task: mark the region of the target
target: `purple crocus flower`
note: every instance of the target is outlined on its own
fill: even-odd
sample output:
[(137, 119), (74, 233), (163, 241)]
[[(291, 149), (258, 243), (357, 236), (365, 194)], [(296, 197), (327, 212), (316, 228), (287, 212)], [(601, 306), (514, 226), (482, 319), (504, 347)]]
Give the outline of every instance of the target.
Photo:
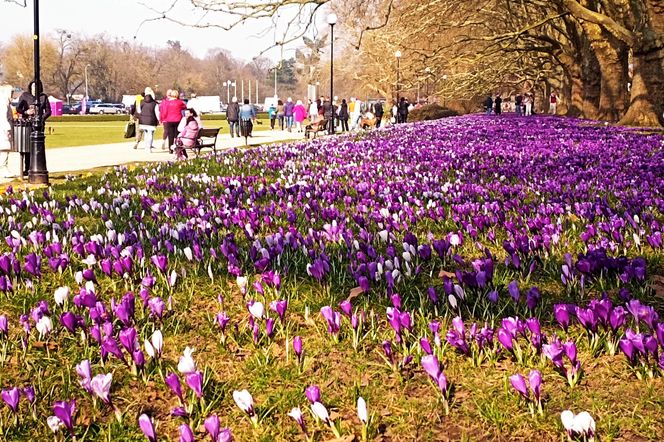
[(529, 381), (530, 387), (532, 391), (536, 401), (540, 402), (541, 392), (542, 376), (540, 371), (534, 369), (529, 372)]
[(148, 302), (148, 306), (150, 310), (152, 316), (159, 318), (163, 317), (163, 313), (165, 308), (165, 304), (163, 300), (159, 297), (153, 297)]
[(179, 377), (175, 373), (171, 372), (166, 376), (164, 380), (167, 385), (180, 400), (184, 400), (183, 399), (182, 389)]
[(525, 379), (522, 375), (517, 373), (509, 377), (510, 382), (513, 388), (526, 399), (530, 398), (529, 397), (529, 391)]
[(270, 303), (270, 309), (278, 314), (280, 321), (283, 323), (285, 315), (288, 305), (288, 301), (286, 300), (275, 300)]
[(303, 350), (303, 342), (301, 337), (296, 335), (293, 339), (293, 349), (295, 353), (299, 360), (301, 358)]
[(138, 420), (139, 426), (144, 435), (145, 435), (149, 442), (156, 442), (156, 435), (154, 427), (151, 418), (144, 413), (139, 416)]
[(123, 330), (119, 332), (119, 339), (122, 346), (126, 349), (129, 354), (133, 353), (139, 345), (137, 339), (137, 333), (134, 327), (130, 327)]
[(220, 428), (220, 423), (219, 419), (216, 415), (212, 415), (206, 418), (204, 422), (204, 426), (206, 430), (210, 436), (213, 442), (217, 442), (219, 440)]
[(343, 300), (339, 305), (340, 310), (348, 317), (352, 316), (352, 312), (353, 308), (351, 302), (347, 300)]
[(24, 387), (21, 392), (25, 397), (27, 401), (31, 404), (35, 404), (34, 403), (36, 399), (35, 391), (33, 386), (29, 385), (29, 386)]
[(565, 331), (567, 331), (570, 324), (570, 317), (569, 306), (566, 304), (556, 304), (553, 306), (554, 312), (554, 316), (556, 320)]
[(60, 314), (60, 322), (70, 333), (74, 333), (76, 329), (78, 322), (78, 317), (73, 313), (68, 311)]
[(92, 378), (92, 374), (91, 367), (89, 360), (82, 360), (75, 368), (77, 373), (79, 377), (79, 383), (88, 393), (92, 393), (92, 389), (90, 383)]
[(400, 295), (395, 293), (396, 294), (392, 294), (390, 298), (393, 306), (396, 309), (400, 310), (402, 305), (401, 299)]
[(422, 357), (421, 362), (422, 366), (429, 376), (436, 382), (438, 381), (438, 378), (441, 372), (440, 365), (439, 361), (435, 355), (427, 355)]
[(506, 349), (511, 351), (513, 348), (513, 340), (512, 336), (508, 331), (503, 328), (499, 328), (497, 332), (497, 338), (501, 345)]
[(58, 418), (69, 431), (71, 433), (73, 433), (74, 427), (74, 417), (76, 409), (76, 402), (73, 398), (71, 401), (56, 401), (53, 406), (53, 411), (54, 415)]
[(167, 269), (168, 262), (167, 261), (167, 257), (163, 255), (154, 255), (150, 258), (152, 263), (157, 269), (163, 273), (165, 273)]
[(614, 332), (618, 331), (625, 323), (627, 315), (627, 311), (621, 306), (616, 306), (611, 312), (609, 316), (609, 322), (608, 320), (609, 325)]
[(429, 287), (427, 291), (428, 296), (431, 301), (433, 304), (437, 304), (439, 300), (439, 297), (434, 287)]
[(185, 424), (181, 424), (178, 428), (179, 438), (179, 442), (194, 442), (194, 436), (193, 432), (189, 426), (189, 425)]
[(0, 335), (4, 337), (8, 336), (8, 321), (6, 316), (4, 315), (0, 315)]
[(429, 341), (425, 338), (421, 338), (420, 341), (420, 346), (422, 349), (427, 355), (431, 355), (432, 353), (431, 345), (430, 345)]
[(508, 285), (508, 291), (510, 295), (515, 302), (518, 302), (520, 299), (520, 292), (519, 287), (517, 281), (511, 281)]
[(112, 380), (112, 373), (104, 374), (100, 374), (96, 376), (91, 380), (90, 384), (93, 394), (99, 398), (108, 405), (111, 401), (110, 396), (110, 392)]
[(329, 306), (325, 306), (320, 309), (321, 314), (327, 322), (328, 326), (328, 332), (333, 335), (337, 335), (340, 330), (340, 313), (336, 312)]
[(272, 318), (268, 318), (266, 322), (266, 334), (269, 338), (270, 337), (273, 335), (274, 331), (275, 320)]
[(203, 394), (202, 389), (203, 385), (203, 374), (199, 371), (195, 372), (186, 374), (185, 379), (186, 383), (199, 399), (202, 398)]
[(1, 393), (1, 397), (7, 406), (12, 412), (16, 413), (18, 410), (19, 401), (20, 397), (20, 390), (16, 387), (9, 389), (3, 389)]
[(310, 385), (305, 391), (305, 394), (307, 398), (312, 404), (316, 402), (320, 402), (321, 398), (320, 390), (318, 386), (314, 385)]

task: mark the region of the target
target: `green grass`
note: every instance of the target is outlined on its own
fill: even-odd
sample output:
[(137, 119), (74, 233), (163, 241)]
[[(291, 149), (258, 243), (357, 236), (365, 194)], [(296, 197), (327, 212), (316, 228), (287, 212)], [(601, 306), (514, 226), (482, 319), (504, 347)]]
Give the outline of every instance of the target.
[[(125, 122), (48, 122), (46, 128), (46, 144), (47, 148), (56, 148), (106, 144), (127, 142), (132, 140), (124, 139)], [(203, 125), (207, 128), (214, 128), (221, 127), (221, 134), (229, 134), (229, 125), (226, 121), (216, 120), (204, 120)], [(254, 130), (259, 131), (270, 130), (269, 119), (259, 119), (264, 124), (258, 124), (254, 125)], [(161, 139), (163, 135), (163, 128), (159, 127), (155, 136), (157, 140)]]

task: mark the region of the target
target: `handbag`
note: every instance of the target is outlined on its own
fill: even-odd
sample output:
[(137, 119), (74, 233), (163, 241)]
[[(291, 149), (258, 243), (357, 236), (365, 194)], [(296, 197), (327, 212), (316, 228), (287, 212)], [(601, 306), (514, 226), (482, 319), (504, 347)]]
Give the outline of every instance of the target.
[(136, 125), (134, 121), (133, 120), (131, 121), (127, 122), (125, 127), (124, 138), (132, 138), (136, 136)]

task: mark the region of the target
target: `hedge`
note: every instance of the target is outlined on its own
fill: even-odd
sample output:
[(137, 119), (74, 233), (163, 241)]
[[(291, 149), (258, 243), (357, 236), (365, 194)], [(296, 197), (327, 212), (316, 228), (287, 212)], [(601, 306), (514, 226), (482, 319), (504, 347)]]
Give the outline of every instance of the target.
[(426, 105), (414, 110), (410, 112), (409, 116), (408, 121), (424, 121), (435, 120), (448, 117), (460, 115), (456, 111), (446, 108), (434, 103), (435, 104)]
[[(48, 122), (124, 122), (128, 121), (128, 115), (124, 114), (116, 114), (114, 115), (73, 115), (53, 116), (48, 119)], [(225, 121), (226, 117), (225, 113), (221, 114), (206, 114), (202, 115), (202, 120), (215, 121)], [(267, 112), (259, 112), (256, 118), (263, 119), (267, 119)]]

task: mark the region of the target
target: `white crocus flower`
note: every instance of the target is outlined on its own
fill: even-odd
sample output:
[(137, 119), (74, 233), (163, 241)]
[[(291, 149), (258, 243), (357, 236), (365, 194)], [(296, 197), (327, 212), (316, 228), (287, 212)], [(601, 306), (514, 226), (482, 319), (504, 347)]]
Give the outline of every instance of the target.
[(357, 404), (357, 412), (359, 420), (364, 424), (367, 424), (368, 420), (368, 414), (365, 400), (361, 397), (358, 397)]
[(192, 356), (194, 349), (186, 346), (183, 356), (181, 356), (178, 364), (178, 368), (179, 372), (183, 374), (194, 373), (196, 370), (196, 364)]
[(44, 337), (49, 334), (52, 330), (53, 329), (53, 325), (51, 319), (47, 316), (42, 316), (36, 324), (36, 329), (38, 330), (40, 339)]
[(55, 290), (54, 295), (54, 299), (56, 304), (61, 306), (62, 305), (66, 302), (69, 297), (70, 293), (70, 290), (66, 285)]
[(237, 391), (237, 390), (233, 392), (233, 399), (240, 409), (246, 413), (251, 417), (254, 413), (254, 403), (252, 395), (246, 390)]
[(313, 413), (318, 419), (322, 420), (325, 424), (329, 424), (330, 421), (329, 414), (326, 408), (322, 403), (318, 402), (314, 402), (311, 407), (311, 409)]
[(263, 318), (265, 312), (265, 308), (262, 302), (255, 301), (248, 306), (249, 311), (253, 317), (259, 320)]

